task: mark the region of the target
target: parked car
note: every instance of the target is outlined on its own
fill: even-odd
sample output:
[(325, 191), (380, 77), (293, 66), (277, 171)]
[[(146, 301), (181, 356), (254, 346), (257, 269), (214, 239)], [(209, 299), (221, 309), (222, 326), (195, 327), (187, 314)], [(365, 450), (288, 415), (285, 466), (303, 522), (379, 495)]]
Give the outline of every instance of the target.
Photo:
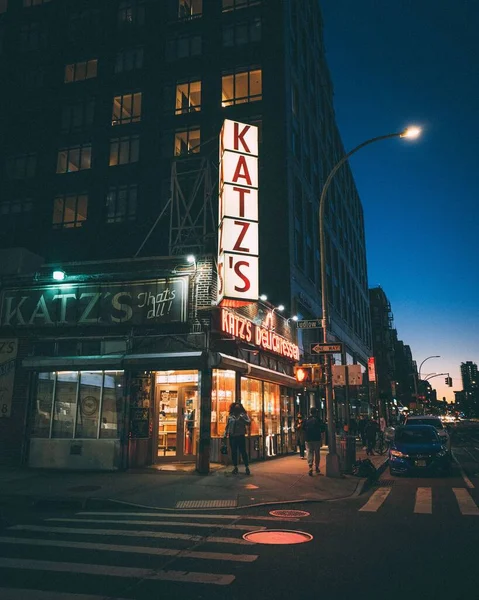
[(401, 426), (396, 430), (394, 438), (389, 450), (389, 468), (391, 475), (419, 473), (446, 473), (450, 470), (451, 460), (434, 426), (428, 425), (414, 425)]
[(447, 449), (449, 454), (451, 450), (451, 440), (448, 431), (444, 426), (440, 418), (440, 417), (432, 415), (411, 415), (406, 418), (405, 425), (426, 425), (433, 426), (436, 430), (442, 443)]

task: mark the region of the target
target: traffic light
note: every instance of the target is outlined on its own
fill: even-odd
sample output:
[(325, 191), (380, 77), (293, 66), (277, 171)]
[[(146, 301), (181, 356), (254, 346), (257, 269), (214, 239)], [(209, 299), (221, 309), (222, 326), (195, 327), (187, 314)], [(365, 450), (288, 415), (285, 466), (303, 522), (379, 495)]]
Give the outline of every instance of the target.
[(306, 385), (311, 384), (313, 380), (313, 368), (310, 366), (306, 366), (296, 366), (294, 369), (295, 373), (295, 377), (298, 382)]
[(448, 377), (448, 386), (451, 387), (452, 387), (453, 383), (452, 382), (452, 378), (450, 377)]
[(449, 377), (445, 377), (445, 385), (449, 385)]

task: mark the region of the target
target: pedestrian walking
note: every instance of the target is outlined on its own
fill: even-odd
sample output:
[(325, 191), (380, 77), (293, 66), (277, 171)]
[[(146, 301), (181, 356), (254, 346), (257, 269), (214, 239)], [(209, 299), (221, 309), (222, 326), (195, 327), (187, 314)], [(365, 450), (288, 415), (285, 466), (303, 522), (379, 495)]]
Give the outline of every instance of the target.
[(303, 459), (305, 458), (305, 435), (303, 427), (304, 423), (304, 419), (301, 413), (298, 413), (295, 423), (296, 440), (296, 444), (299, 448), (300, 458)]
[(366, 447), (366, 440), (365, 429), (367, 424), (367, 420), (364, 415), (361, 415), (360, 418), (358, 425), (358, 432), (361, 440), (361, 444), (364, 450)]
[(242, 404), (238, 402), (231, 404), (229, 411), (229, 415), (224, 436), (224, 442), (229, 437), (233, 466), (232, 474), (238, 474), (238, 457), (240, 453), (245, 467), (245, 473), (250, 476), (249, 462), (246, 450), (246, 443), (245, 438), (247, 427), (251, 422)]
[(316, 473), (320, 474), (320, 453), (323, 425), (319, 417), (318, 409), (313, 407), (310, 411), (310, 417), (304, 422), (303, 427), (307, 452), (307, 458), (309, 469), (309, 476), (313, 476), (313, 465), (314, 463)]
[(367, 455), (375, 455), (373, 450), (375, 446), (376, 442), (376, 437), (379, 430), (379, 426), (376, 420), (372, 419), (367, 424), (365, 428), (365, 435), (367, 446)]

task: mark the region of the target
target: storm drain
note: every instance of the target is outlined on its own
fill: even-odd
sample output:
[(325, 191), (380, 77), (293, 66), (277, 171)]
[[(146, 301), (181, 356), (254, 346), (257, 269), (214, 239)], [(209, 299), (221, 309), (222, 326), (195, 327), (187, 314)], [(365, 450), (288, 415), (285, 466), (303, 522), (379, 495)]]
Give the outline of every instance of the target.
[(276, 517), (296, 517), (298, 518), (303, 517), (310, 516), (310, 513), (305, 511), (297, 510), (274, 510), (269, 512), (269, 514)]
[(374, 486), (383, 487), (392, 487), (395, 482), (395, 480), (391, 479), (379, 479), (381, 480), (377, 480), (374, 482)]
[(101, 486), (89, 485), (85, 485), (81, 486), (78, 486), (70, 488), (68, 488), (68, 491), (77, 492), (92, 492), (101, 489)]
[(310, 534), (305, 532), (292, 530), (268, 529), (270, 530), (264, 530), (249, 532), (241, 536), (247, 541), (259, 544), (280, 545), (290, 545), (304, 543), (311, 541), (314, 537)]
[(190, 509), (195, 508), (220, 508), (237, 507), (237, 500), (191, 500), (189, 501), (178, 501), (175, 508), (186, 508)]

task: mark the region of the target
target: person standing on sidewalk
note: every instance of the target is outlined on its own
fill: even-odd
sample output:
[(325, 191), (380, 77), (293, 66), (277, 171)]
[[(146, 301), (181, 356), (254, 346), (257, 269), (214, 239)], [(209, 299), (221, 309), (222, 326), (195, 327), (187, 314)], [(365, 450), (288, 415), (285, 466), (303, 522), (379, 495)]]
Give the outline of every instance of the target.
[(231, 404), (230, 408), (228, 420), (225, 431), (224, 440), (229, 437), (233, 466), (232, 474), (238, 474), (238, 456), (241, 452), (246, 474), (250, 476), (249, 462), (246, 450), (246, 445), (245, 438), (247, 427), (251, 422), (242, 404), (238, 402)]
[(309, 469), (309, 476), (313, 476), (313, 462), (315, 465), (315, 469), (316, 473), (320, 474), (320, 453), (323, 425), (319, 417), (318, 409), (314, 407), (310, 409), (310, 417), (304, 422), (303, 427), (307, 452), (307, 457)]
[(298, 413), (295, 423), (296, 441), (298, 448), (299, 446), (299, 451), (301, 459), (305, 459), (305, 435), (303, 427), (304, 421), (302, 414)]
[(376, 437), (379, 430), (379, 426), (376, 420), (372, 419), (366, 424), (365, 430), (365, 434), (367, 446), (367, 455), (374, 455), (374, 449), (376, 442)]

